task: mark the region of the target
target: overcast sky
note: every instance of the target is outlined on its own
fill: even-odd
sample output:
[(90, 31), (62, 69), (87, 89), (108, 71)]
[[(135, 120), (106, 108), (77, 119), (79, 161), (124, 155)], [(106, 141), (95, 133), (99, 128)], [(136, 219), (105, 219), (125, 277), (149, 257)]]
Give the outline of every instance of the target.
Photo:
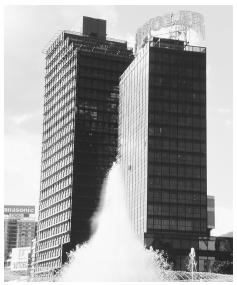
[(233, 100), (232, 79), (232, 61), (232, 6), (87, 6), (10, 6), (5, 8), (5, 39), (4, 43), (5, 75), (4, 81), (5, 90), (5, 204), (13, 204), (38, 205), (40, 176), (41, 142), (44, 86), (44, 55), (42, 51), (56, 32), (64, 29), (77, 31), (81, 30), (83, 15), (107, 20), (107, 32), (108, 36), (127, 40), (131, 46), (134, 42), (135, 31), (152, 17), (161, 16), (165, 13), (181, 9), (197, 11), (204, 15), (206, 30), (206, 39), (201, 43), (207, 47), (207, 130), (208, 194), (216, 196), (216, 229), (212, 234), (221, 234), (232, 230), (232, 212), (233, 208), (232, 181), (233, 170), (232, 166), (233, 148), (232, 127), (232, 108)]

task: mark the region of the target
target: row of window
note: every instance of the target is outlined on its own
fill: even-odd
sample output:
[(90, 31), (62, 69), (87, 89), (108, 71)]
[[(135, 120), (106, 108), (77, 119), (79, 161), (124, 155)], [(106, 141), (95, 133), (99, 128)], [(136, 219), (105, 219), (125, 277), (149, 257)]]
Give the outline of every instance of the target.
[(68, 92), (72, 87), (75, 87), (76, 73), (76, 66), (67, 71), (67, 73), (63, 75), (58, 72), (52, 80), (45, 85), (45, 104), (47, 104), (47, 102), (51, 100), (52, 96), (53, 97), (57, 94), (64, 93)]
[(73, 113), (75, 109), (74, 105), (75, 106), (73, 97), (72, 93), (70, 94), (66, 94), (69, 96), (66, 96), (59, 102), (54, 105), (53, 106), (52, 110), (53, 114), (52, 116), (48, 116), (51, 114), (45, 115), (44, 116), (44, 127), (43, 132), (45, 132), (49, 129), (47, 128), (51, 128), (55, 126), (55, 124), (59, 124), (64, 118), (64, 117), (69, 115)]
[[(62, 34), (60, 34), (50, 46), (47, 51), (46, 62), (46, 68), (49, 69), (49, 64), (55, 64), (56, 61), (60, 61), (65, 54), (67, 54), (68, 50), (70, 50), (72, 49), (72, 45), (69, 46), (69, 41), (68, 39), (64, 40), (64, 35)], [(62, 52), (65, 51), (65, 52), (63, 55)]]
[(206, 218), (207, 215), (206, 210), (207, 212), (206, 207), (194, 206), (175, 205), (159, 204), (148, 204), (148, 214), (152, 215), (165, 216), (181, 217), (194, 218), (198, 218), (203, 217), (201, 218)]
[(202, 144), (194, 142), (192, 145), (192, 150), (191, 152), (187, 151), (177, 151), (176, 149), (168, 151), (162, 148), (159, 149), (161, 150), (149, 150), (148, 156), (149, 162), (161, 162), (185, 164), (199, 163), (200, 162), (205, 165), (206, 157), (204, 149), (201, 153), (201, 145), (203, 149), (204, 148), (204, 144)]
[[(172, 163), (172, 162), (176, 163), (177, 162), (181, 164), (200, 164), (205, 163), (206, 151), (206, 143), (195, 142), (191, 143), (187, 141), (188, 142), (183, 142), (178, 144), (176, 140), (174, 142), (172, 139), (166, 138), (158, 139), (150, 136), (149, 141), (149, 154), (150, 152), (149, 160), (152, 162), (161, 162), (165, 163), (166, 160)], [(183, 139), (180, 141), (184, 141)], [(166, 152), (163, 154), (161, 153)]]
[(197, 141), (200, 140), (200, 139), (205, 141), (206, 139), (206, 131), (205, 129), (201, 130), (196, 130), (192, 128), (183, 128), (182, 130), (180, 127), (178, 132), (177, 127), (170, 127), (172, 126), (166, 127), (150, 126), (149, 129), (149, 136), (157, 137), (157, 139), (161, 137), (168, 138), (172, 139), (189, 140), (193, 139)]
[(83, 67), (80, 64), (79, 69), (79, 76), (86, 78), (94, 78), (104, 80), (112, 80), (117, 81), (118, 79), (118, 74), (117, 70), (113, 72), (113, 70), (105, 70), (102, 66), (102, 69), (100, 66), (96, 66), (96, 68), (92, 68), (92, 67), (87, 68)]
[(46, 250), (54, 247), (58, 247), (60, 245), (65, 243), (69, 241), (69, 234), (64, 234), (57, 236), (50, 239), (44, 240), (45, 241), (40, 241), (37, 246), (37, 250), (38, 252)]
[(199, 92), (191, 90), (187, 91), (183, 91), (179, 93), (176, 88), (172, 89), (167, 88), (163, 87), (158, 89), (159, 88), (150, 87), (149, 90), (149, 96), (150, 102), (154, 102), (157, 101), (162, 102), (166, 102), (180, 104), (193, 104), (197, 106), (200, 104), (205, 106), (206, 101), (205, 92)]
[(61, 257), (61, 247), (57, 247), (59, 248), (56, 248), (49, 250), (45, 252), (37, 253), (36, 256), (38, 262), (43, 261), (49, 259), (56, 259), (60, 257)]
[(92, 68), (103, 68), (103, 70), (114, 71), (120, 71), (123, 69), (124, 65), (124, 61), (117, 60), (119, 59), (115, 57), (112, 59), (111, 57), (106, 60), (105, 59), (104, 57), (93, 57), (89, 56), (85, 57), (86, 56), (81, 56), (79, 59), (80, 63), (80, 67), (87, 68), (85, 67)]
[(42, 231), (38, 233), (38, 239), (39, 241), (43, 239), (47, 239), (53, 237), (53, 236), (61, 234), (69, 231), (70, 229), (70, 221), (67, 221), (67, 222), (54, 226), (48, 229)]
[(177, 179), (173, 177), (163, 177), (156, 176), (158, 177), (150, 177), (148, 180), (148, 186), (151, 187), (155, 187), (158, 189), (171, 189), (175, 190), (179, 189), (180, 190), (199, 191), (205, 192), (206, 190), (206, 179), (204, 179), (200, 181), (199, 179), (185, 178)]
[(67, 183), (71, 180), (67, 179), (64, 184), (66, 188), (63, 189), (63, 190), (56, 192), (57, 193), (53, 195), (49, 197), (49, 198), (42, 201), (41, 201), (39, 209), (40, 211), (44, 210), (44, 209), (49, 207), (65, 199), (71, 195), (71, 187), (67, 187), (71, 184), (65, 184)]
[(206, 144), (204, 139), (204, 141), (202, 141), (200, 137), (197, 139), (176, 138), (158, 137), (150, 136), (148, 141), (149, 145), (149, 147), (156, 148), (163, 148), (163, 149), (167, 148), (170, 150), (174, 149), (175, 151), (178, 148), (184, 149), (188, 151), (192, 151), (194, 143), (196, 149), (199, 144), (203, 149)]
[[(72, 155), (73, 149), (73, 145), (74, 144), (70, 143), (65, 146), (62, 147), (58, 150), (54, 152), (53, 153), (53, 149), (51, 149), (51, 152), (46, 153), (42, 159), (42, 171), (46, 170), (46, 169), (54, 164), (59, 162), (60, 160), (69, 155)], [(46, 156), (47, 155), (49, 156)]]
[[(61, 266), (61, 258), (60, 258), (56, 260), (46, 261), (48, 262), (42, 262), (38, 264), (36, 262), (35, 271), (36, 274), (39, 273), (47, 271), (49, 271), (54, 268), (60, 268)], [(47, 275), (45, 276), (46, 280), (48, 280), (48, 276)]]
[(204, 166), (205, 168), (206, 162), (206, 157), (204, 152), (200, 155), (197, 154), (199, 153), (181, 152), (176, 153), (174, 152), (170, 152), (163, 150), (164, 151), (157, 150), (157, 153), (153, 155), (149, 153), (149, 163), (153, 163), (154, 165), (162, 163), (163, 164), (170, 164), (171, 168), (173, 163), (174, 164), (173, 166), (179, 165), (180, 167), (196, 165)]
[(62, 76), (64, 76), (71, 70), (76, 66), (76, 52), (74, 51), (72, 46), (66, 48), (61, 45), (59, 45), (57, 49), (55, 51), (55, 57), (50, 60), (46, 60), (46, 74), (45, 79), (46, 85), (52, 85), (53, 82), (55, 82), (55, 77), (59, 74)]
[[(72, 133), (68, 133), (62, 137), (58, 138), (58, 140), (48, 140), (46, 143), (45, 141), (43, 142), (42, 151), (42, 161), (46, 161), (52, 157), (52, 156), (57, 155), (59, 159), (64, 152), (64, 154), (63, 156), (70, 152), (69, 151), (69, 150), (71, 147), (71, 146), (69, 147), (69, 144), (71, 144), (73, 140), (73, 135)], [(69, 149), (66, 147), (67, 144), (69, 148)], [(56, 154), (60, 152), (62, 153), (60, 154)]]
[(198, 232), (196, 231), (206, 232), (206, 222), (204, 221), (187, 220), (183, 219), (163, 219), (154, 217), (154, 218), (149, 217), (147, 223), (148, 231), (151, 230), (164, 230), (179, 231)]
[[(59, 161), (48, 168), (41, 172), (41, 181), (43, 181), (55, 173), (59, 171), (68, 165), (73, 163), (73, 155), (71, 154), (66, 156), (65, 156), (60, 160)], [(56, 157), (55, 155), (54, 157)]]
[[(168, 64), (170, 64), (172, 69), (175, 68), (179, 70), (184, 69), (191, 68), (194, 70), (199, 70), (204, 69), (206, 68), (205, 55), (205, 54), (190, 53), (184, 52), (177, 54), (177, 52), (176, 51), (170, 52), (170, 49), (162, 50), (161, 49), (156, 47), (157, 48), (152, 48), (150, 54), (150, 62), (154, 62), (155, 66), (159, 65), (163, 63)], [(197, 47), (191, 46), (186, 46), (189, 48), (195, 48)]]
[(68, 210), (71, 206), (71, 200), (69, 196), (69, 199), (65, 200), (62, 201), (56, 204), (51, 207), (41, 211), (39, 214), (39, 219), (40, 221), (44, 219), (46, 219), (53, 215), (55, 215), (63, 211)]
[(70, 70), (76, 66), (77, 60), (74, 52), (74, 57), (73, 55), (73, 51), (68, 49), (67, 49), (63, 51), (61, 50), (58, 58), (55, 62), (54, 60), (49, 63), (51, 68), (47, 68), (46, 66), (46, 71), (45, 82), (46, 84), (53, 80), (58, 73), (60, 73), (62, 77), (63, 76)]
[(72, 112), (70, 113), (68, 113), (66, 117), (65, 115), (62, 120), (54, 125), (53, 127), (49, 127), (48, 130), (43, 133), (43, 139), (46, 140), (51, 137), (55, 134), (59, 132), (65, 127), (69, 125), (72, 130), (73, 128), (73, 122), (74, 116)]
[(203, 81), (198, 80), (200, 81), (186, 80), (187, 79), (178, 80), (175, 78), (169, 77), (157, 76), (152, 73), (150, 73), (150, 76), (149, 81), (153, 88), (166, 87), (176, 88), (182, 90), (194, 91), (201, 92), (205, 91), (206, 87), (206, 83), (203, 79)]
[(179, 176), (181, 179), (181, 177), (204, 178), (206, 175), (206, 167), (194, 166), (177, 166), (167, 164), (169, 165), (164, 164), (156, 165), (149, 164), (148, 173), (148, 174), (152, 176), (156, 175), (173, 176)]
[(175, 125), (181, 128), (193, 126), (192, 127), (196, 128), (199, 127), (205, 128), (206, 123), (206, 119), (199, 116), (195, 116), (195, 117), (191, 115), (189, 116), (177, 116), (177, 114), (158, 113), (154, 112), (149, 114), (149, 123), (153, 123), (154, 125), (159, 124), (162, 126), (167, 124), (173, 126), (171, 125)]
[(58, 181), (71, 174), (73, 169), (73, 168), (72, 164), (69, 164), (69, 165), (65, 167), (56, 173), (50, 176), (43, 181), (41, 181), (41, 189), (43, 189), (47, 188)]
[(53, 100), (58, 96), (60, 96), (64, 97), (65, 94), (73, 93), (75, 91), (76, 81), (75, 82), (76, 77), (77, 76), (71, 73), (69, 78), (68, 76), (67, 78), (61, 80), (56, 86), (52, 86), (50, 90), (46, 92), (45, 93), (45, 102), (44, 100), (45, 112), (46, 114), (50, 113), (50, 110), (54, 104)]
[[(59, 91), (61, 92), (54, 93), (47, 102), (44, 103), (44, 117), (46, 122), (53, 116), (55, 116), (55, 110), (57, 111), (61, 109), (62, 107), (63, 106), (68, 104), (71, 100), (75, 99), (76, 88), (76, 82), (73, 78), (66, 83), (65, 88), (68, 91), (62, 90)], [(57, 115), (61, 115), (61, 113), (57, 114)]]
[(46, 146), (50, 146), (58, 141), (67, 134), (72, 131), (74, 131), (73, 120), (74, 122), (73, 118), (68, 124), (64, 126), (59, 130), (55, 133), (50, 136), (46, 137), (48, 138), (44, 137), (43, 138), (44, 143)]
[(200, 79), (204, 79), (206, 78), (206, 74), (203, 70), (198, 68), (194, 68), (190, 66), (185, 67), (181, 66), (182, 67), (179, 66), (177, 67), (172, 64), (167, 64), (169, 63), (163, 64), (162, 63), (156, 64), (152, 61), (150, 63), (150, 69), (153, 75), (168, 75), (172, 77), (190, 79), (188, 80), (192, 79), (195, 80), (200, 81)]
[(166, 202), (170, 203), (187, 204), (197, 204), (206, 205), (207, 203), (207, 195), (204, 193), (182, 191), (184, 192), (161, 191), (157, 191), (157, 189), (151, 188), (150, 188), (148, 192), (148, 201), (151, 202)]
[(190, 139), (198, 139), (198, 135), (200, 136), (203, 132), (205, 135), (206, 130), (205, 126), (201, 128), (200, 122), (200, 120), (198, 125), (194, 125), (194, 124), (188, 122), (185, 124), (183, 124), (177, 121), (171, 122), (154, 121), (150, 122), (149, 123), (149, 135), (167, 135), (171, 134), (173, 136), (180, 136), (185, 138), (190, 135)]
[[(81, 122), (82, 124), (87, 122), (91, 122), (94, 121), (99, 123), (100, 124), (104, 124), (108, 123), (107, 126), (108, 128), (109, 126), (109, 122), (110, 124), (117, 123), (117, 120), (118, 119), (116, 113), (118, 112), (115, 112), (112, 114), (108, 112), (98, 112), (93, 110), (93, 111), (86, 109), (79, 109), (78, 111), (80, 119), (84, 121), (85, 122)], [(116, 124), (116, 128), (117, 126), (117, 124)]]
[[(82, 88), (91, 89), (109, 91), (110, 93), (111, 89), (111, 79), (109, 80), (94, 79), (84, 78), (80, 77), (79, 80), (79, 86)], [(114, 86), (116, 84), (115, 80), (114, 82)], [(119, 75), (117, 78), (118, 79)]]
[(50, 187), (42, 188), (42, 190), (40, 192), (40, 198), (41, 202), (42, 200), (47, 198), (57, 192), (65, 188), (71, 184), (72, 180), (72, 176), (70, 175), (66, 177), (65, 178), (55, 182), (55, 183), (49, 186)]
[(180, 104), (169, 102), (164, 102), (156, 101), (151, 104), (149, 104), (149, 112), (159, 112), (159, 113), (163, 112), (174, 114), (181, 114), (182, 116), (193, 115), (195, 116), (196, 115), (205, 117), (206, 115), (206, 106), (202, 104), (198, 105), (199, 104), (192, 104), (188, 103), (184, 104)]
[(70, 219), (71, 215), (71, 212), (69, 211), (64, 211), (66, 212), (59, 213), (59, 214), (52, 217), (48, 217), (50, 218), (42, 221), (38, 223), (40, 224), (39, 225), (38, 230), (41, 231), (46, 229), (57, 224), (59, 224), (65, 222)]

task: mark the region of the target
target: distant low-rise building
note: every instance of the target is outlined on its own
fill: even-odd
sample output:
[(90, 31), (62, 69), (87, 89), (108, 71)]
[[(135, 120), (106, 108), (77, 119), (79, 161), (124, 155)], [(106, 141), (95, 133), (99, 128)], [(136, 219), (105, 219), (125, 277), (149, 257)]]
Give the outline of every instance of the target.
[(16, 271), (24, 273), (26, 275), (27, 275), (29, 268), (29, 260), (31, 252), (31, 247), (21, 247), (19, 248), (13, 248), (12, 251), (10, 267), (11, 271)]
[(5, 205), (4, 208), (4, 262), (7, 267), (7, 260), (9, 260), (13, 248), (31, 247), (31, 243), (35, 236), (36, 223), (34, 215), (35, 213), (35, 206), (27, 206), (9, 205)]
[(209, 231), (209, 232), (213, 229), (215, 228), (215, 197), (213, 196), (208, 195), (207, 198), (207, 227)]

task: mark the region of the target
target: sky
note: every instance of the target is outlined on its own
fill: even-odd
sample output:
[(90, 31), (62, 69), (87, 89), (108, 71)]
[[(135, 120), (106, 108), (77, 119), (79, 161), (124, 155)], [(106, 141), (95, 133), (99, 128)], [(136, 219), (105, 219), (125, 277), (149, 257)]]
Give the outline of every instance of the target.
[(216, 211), (216, 229), (211, 233), (216, 236), (233, 230), (233, 125), (233, 54), (232, 23), (233, 19), (231, 6), (125, 6), (39, 6), (6, 6), (4, 13), (5, 18), (4, 39), (4, 153), (5, 157), (4, 174), (4, 203), (19, 205), (38, 205), (40, 182), (40, 169), (43, 111), (44, 79), (45, 57), (43, 51), (55, 34), (62, 30), (81, 31), (83, 15), (107, 20), (107, 36), (127, 40), (129, 45), (133, 47), (136, 30), (151, 18), (162, 15), (168, 12), (180, 10), (191, 10), (203, 14), (205, 21), (205, 39), (200, 43), (207, 48), (207, 183), (208, 195), (215, 195)]

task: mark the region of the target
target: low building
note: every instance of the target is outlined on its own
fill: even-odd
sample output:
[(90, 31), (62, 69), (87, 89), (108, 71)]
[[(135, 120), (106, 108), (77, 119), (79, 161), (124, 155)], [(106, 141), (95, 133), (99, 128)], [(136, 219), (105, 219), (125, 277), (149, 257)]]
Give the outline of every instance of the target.
[(31, 251), (31, 247), (22, 247), (18, 248), (13, 248), (12, 251), (10, 266), (10, 270), (13, 271), (21, 272), (23, 276), (24, 275), (28, 275), (29, 267), (29, 262)]
[(25, 247), (30, 247), (32, 240), (35, 236), (36, 223), (34, 215), (35, 213), (35, 206), (29, 206), (9, 205), (5, 205), (4, 208), (4, 262), (7, 267), (7, 261), (11, 254), (12, 248)]
[(202, 272), (212, 272), (226, 274), (233, 274), (233, 237), (216, 237), (212, 236), (207, 238), (199, 238), (199, 244), (197, 256), (198, 264), (198, 270)]
[(215, 228), (215, 197), (213, 196), (208, 195), (207, 198), (207, 226), (209, 233), (210, 236), (210, 231)]

